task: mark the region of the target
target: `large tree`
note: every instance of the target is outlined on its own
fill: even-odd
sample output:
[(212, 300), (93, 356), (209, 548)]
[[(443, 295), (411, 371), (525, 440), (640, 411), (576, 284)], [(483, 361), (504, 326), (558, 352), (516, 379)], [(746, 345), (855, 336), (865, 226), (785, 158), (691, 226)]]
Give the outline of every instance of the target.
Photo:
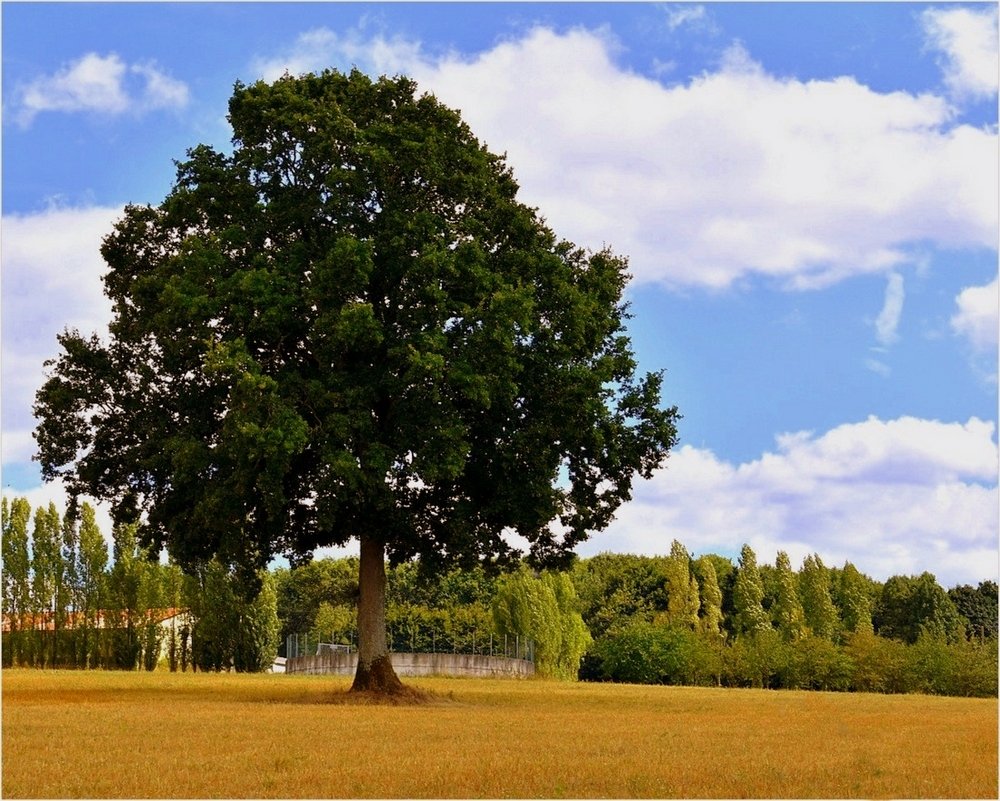
[(316, 548), (360, 540), (359, 663), (354, 688), (400, 689), (388, 657), (384, 628), (385, 556), (396, 562), (418, 556), (429, 566), (514, 556), (504, 532), (521, 534), (538, 564), (557, 563), (592, 532), (604, 528), (629, 494), (635, 473), (649, 477), (675, 443), (677, 408), (660, 409), (661, 373), (639, 377), (625, 326), (626, 261), (607, 250), (589, 253), (557, 238), (534, 210), (516, 201), (517, 185), (504, 161), (479, 144), (461, 118), (405, 78), (373, 80), (356, 71), (348, 75), (332, 72), (236, 87), (228, 111), (234, 135), (231, 155), (202, 145), (189, 151), (169, 196), (157, 208), (130, 206), (102, 247), (113, 314), (107, 341), (68, 331), (35, 406), (42, 475), (66, 480), (70, 491), (110, 501), (119, 520), (140, 520), (147, 545), (166, 545), (179, 564), (191, 566), (217, 556), (252, 575), (278, 553), (305, 558)]

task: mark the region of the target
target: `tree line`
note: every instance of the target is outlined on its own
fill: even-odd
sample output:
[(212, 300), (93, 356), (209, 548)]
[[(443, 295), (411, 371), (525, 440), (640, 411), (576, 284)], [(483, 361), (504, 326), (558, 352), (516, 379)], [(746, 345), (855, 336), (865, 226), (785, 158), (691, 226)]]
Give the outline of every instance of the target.
[[(814, 553), (795, 572), (786, 553), (779, 552), (774, 564), (761, 564), (747, 544), (736, 561), (711, 553), (694, 558), (675, 540), (668, 555), (654, 557), (607, 553), (574, 562), (568, 571), (534, 571), (523, 563), (504, 573), (486, 565), (441, 571), (412, 560), (387, 568), (386, 624), (390, 651), (498, 652), (501, 639), (531, 639), (539, 674), (569, 680), (887, 692), (912, 692), (988, 696), (997, 694), (997, 585), (990, 581), (944, 589), (930, 573), (875, 581), (850, 564), (830, 568)], [(83, 503), (78, 521), (53, 507), (35, 509), (33, 525), (27, 500), (3, 501), (4, 664), (151, 669), (159, 662), (170, 669), (265, 670), (290, 634), (309, 634), (313, 642), (357, 644), (358, 558), (324, 559), (262, 572), (251, 580), (213, 558), (192, 576), (140, 549), (130, 526), (115, 527), (113, 561), (88, 505)], [(168, 629), (157, 618), (164, 610), (181, 610)]]
[[(512, 576), (492, 576), (481, 567), (429, 576), (413, 561), (388, 569), (387, 623), (393, 650), (430, 650), (432, 632), (450, 636), (437, 649), (469, 652), (474, 641), (499, 631), (537, 641), (541, 674), (598, 681), (888, 692), (917, 692), (988, 696), (997, 694), (997, 585), (991, 581), (944, 590), (930, 573), (913, 576), (895, 575), (883, 583), (870, 578), (848, 562), (841, 568), (826, 566), (818, 555), (809, 555), (795, 572), (786, 553), (778, 553), (774, 565), (758, 564), (754, 550), (745, 545), (737, 562), (713, 553), (694, 558), (676, 541), (666, 557), (608, 554), (576, 560), (568, 572), (534, 574), (523, 566)], [(322, 559), (297, 568), (277, 570), (279, 616), (285, 633), (309, 632), (314, 640), (349, 643), (353, 635), (352, 600), (357, 590), (357, 559)], [(545, 664), (545, 654), (562, 654), (558, 667)], [(519, 612), (505, 617), (508, 607)]]
[(140, 546), (134, 525), (115, 525), (112, 552), (97, 524), (93, 507), (84, 502), (76, 513), (61, 515), (54, 503), (33, 510), (25, 498), (2, 499), (3, 621), (3, 666), (153, 670), (160, 664), (171, 670), (218, 670), (259, 671), (271, 667), (277, 649), (279, 629), (273, 576), (267, 570), (250, 578), (212, 558), (187, 573)]

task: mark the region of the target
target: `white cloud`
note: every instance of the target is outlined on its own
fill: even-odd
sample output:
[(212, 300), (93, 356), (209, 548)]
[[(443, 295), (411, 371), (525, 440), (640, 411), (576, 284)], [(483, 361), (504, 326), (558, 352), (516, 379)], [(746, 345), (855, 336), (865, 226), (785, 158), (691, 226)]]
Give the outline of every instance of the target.
[(867, 358), (864, 362), (865, 368), (884, 377), (891, 375), (891, 368), (883, 362), (874, 358)]
[(982, 351), (996, 348), (998, 344), (998, 328), (1000, 328), (1000, 313), (998, 297), (998, 281), (996, 277), (987, 286), (967, 287), (956, 297), (957, 312), (951, 319), (951, 326), (957, 334), (967, 336), (975, 349)]
[(146, 79), (146, 86), (137, 107), (144, 111), (161, 108), (182, 108), (187, 105), (189, 98), (187, 85), (160, 72), (150, 64), (145, 65), (133, 65), (130, 70)]
[(706, 14), (704, 6), (700, 5), (669, 5), (664, 8), (667, 18), (667, 26), (671, 32), (684, 25), (689, 25), (695, 23), (703, 23), (706, 19)]
[(188, 88), (185, 84), (166, 75), (151, 64), (126, 65), (116, 53), (105, 56), (89, 53), (52, 75), (39, 77), (15, 91), (15, 117), (22, 126), (28, 127), (38, 113), (45, 112), (92, 112), (110, 115), (129, 113), (139, 113), (162, 108), (182, 108), (188, 103)]
[(930, 571), (946, 586), (997, 578), (998, 554), (998, 454), (993, 423), (973, 418), (963, 425), (905, 417), (884, 422), (873, 417), (861, 423), (842, 425), (817, 437), (808, 431), (778, 436), (776, 451), (749, 463), (734, 465), (719, 459), (709, 451), (684, 446), (670, 457), (666, 468), (648, 482), (635, 482), (632, 502), (619, 510), (618, 519), (603, 534), (598, 534), (580, 550), (587, 554), (605, 551), (665, 554), (675, 538), (694, 552), (736, 552), (744, 541), (754, 547), (760, 560), (773, 562), (777, 550), (786, 550), (799, 563), (808, 553), (818, 552), (828, 565), (841, 565), (847, 560), (880, 581), (894, 574)]
[(34, 452), (34, 442), (30, 435), (34, 425), (31, 410), (35, 393), (44, 381), (43, 361), (58, 354), (56, 335), (66, 328), (78, 328), (82, 334), (105, 331), (111, 315), (111, 303), (103, 294), (102, 274), (107, 270), (100, 253), (101, 242), (122, 212), (122, 208), (91, 207), (70, 209), (55, 208), (33, 215), (5, 215), (2, 219), (2, 329), (2, 372), (0, 378), (3, 390), (2, 462), (27, 462)]
[(883, 307), (875, 322), (876, 336), (879, 342), (884, 346), (888, 346), (898, 339), (898, 326), (900, 321), (905, 295), (903, 278), (899, 273), (893, 272), (889, 274)]
[(671, 87), (619, 68), (611, 57), (618, 45), (605, 33), (577, 29), (561, 35), (540, 27), (518, 40), (506, 41), (474, 57), (425, 55), (418, 43), (319, 30), (304, 35), (285, 58), (259, 63), (265, 77), (354, 64), (375, 74), (405, 72), (449, 106), (459, 109), (472, 129), (494, 152), (506, 152), (522, 188), (521, 199), (539, 208), (559, 235), (595, 249), (606, 242), (628, 256), (636, 280), (722, 288), (750, 276), (766, 276), (797, 288), (824, 286), (855, 274), (886, 271), (914, 261), (912, 242), (929, 241), (943, 248), (997, 247), (997, 133), (954, 123), (952, 106), (940, 96), (877, 92), (849, 77), (806, 82), (769, 76), (738, 43), (728, 50), (718, 70)]
[(300, 35), (290, 52), (276, 57), (256, 59), (253, 69), (266, 81), (278, 80), (286, 71), (293, 76), (311, 72), (318, 72), (336, 65), (344, 69), (355, 66), (369, 73), (392, 75), (407, 72), (416, 64), (422, 63), (420, 44), (400, 37), (387, 39), (380, 35), (366, 39), (357, 30), (348, 31), (345, 36), (321, 27)]
[(995, 3), (975, 9), (967, 7), (926, 9), (921, 15), (928, 46), (943, 53), (944, 83), (958, 100), (973, 99), (988, 99), (997, 95), (1000, 60), (998, 53), (998, 12)]

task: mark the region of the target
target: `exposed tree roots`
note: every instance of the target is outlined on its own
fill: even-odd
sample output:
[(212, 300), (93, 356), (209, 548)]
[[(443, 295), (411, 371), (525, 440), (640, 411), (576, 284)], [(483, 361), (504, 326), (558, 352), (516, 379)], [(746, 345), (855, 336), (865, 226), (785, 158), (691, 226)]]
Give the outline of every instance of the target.
[(374, 659), (371, 663), (366, 665), (363, 659), (359, 661), (351, 692), (368, 692), (392, 695), (403, 692), (405, 688), (395, 672), (388, 653)]
[(401, 685), (399, 690), (391, 693), (377, 690), (357, 690), (353, 688), (347, 692), (338, 694), (335, 699), (331, 699), (333, 703), (342, 703), (348, 705), (383, 705), (396, 706), (437, 705), (454, 703), (453, 699), (440, 696), (432, 692), (405, 685)]

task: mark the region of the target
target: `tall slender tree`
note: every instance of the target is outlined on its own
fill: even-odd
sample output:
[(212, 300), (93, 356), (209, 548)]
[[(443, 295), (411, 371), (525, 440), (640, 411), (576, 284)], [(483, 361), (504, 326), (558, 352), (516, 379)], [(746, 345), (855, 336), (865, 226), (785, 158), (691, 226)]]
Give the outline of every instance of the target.
[(736, 612), (735, 628), (738, 634), (742, 633), (751, 635), (763, 631), (770, 630), (771, 626), (767, 614), (762, 605), (764, 591), (754, 551), (747, 543), (742, 546), (734, 589), (734, 596), (733, 600)]
[(837, 611), (832, 600), (830, 574), (817, 553), (805, 558), (798, 577), (799, 593), (805, 617), (806, 624), (815, 636), (825, 639), (832, 639), (836, 633), (839, 622)]
[(698, 624), (698, 614), (700, 606), (699, 587), (691, 569), (691, 558), (684, 546), (675, 539), (671, 546), (671, 551), (666, 560), (665, 572), (666, 576), (665, 585), (667, 600), (666, 618), (669, 623), (694, 629)]
[(791, 568), (789, 557), (785, 551), (778, 551), (775, 564), (777, 593), (771, 609), (772, 617), (777, 628), (785, 640), (792, 641), (800, 639), (806, 632), (805, 616), (798, 596), (796, 575)]
[(102, 622), (100, 616), (105, 607), (106, 589), (106, 572), (109, 560), (109, 553), (107, 543), (96, 522), (95, 509), (85, 501), (81, 506), (81, 517), (78, 535), (79, 540), (77, 564), (77, 574), (79, 593), (81, 633), (82, 665), (92, 667), (100, 664), (99, 636)]
[(703, 556), (694, 561), (695, 570), (701, 575), (700, 594), (700, 615), (699, 630), (711, 638), (715, 638), (723, 636), (722, 624), (723, 620), (722, 603), (723, 597), (718, 581), (713, 561)]
[(75, 613), (79, 606), (78, 549), (78, 517), (76, 508), (70, 507), (62, 517), (60, 545), (60, 557), (56, 580), (55, 626), (57, 662), (69, 666), (75, 666), (77, 661), (76, 644), (78, 637)]
[(4, 650), (5, 663), (9, 656), (10, 664), (19, 664), (26, 660), (26, 638), (31, 635), (24, 629), (31, 606), (29, 526), (31, 515), (30, 503), (22, 496), (9, 501), (5, 496), (2, 501), (2, 589), (3, 614), (7, 617), (11, 634)]
[(869, 587), (871, 580), (863, 576), (852, 563), (846, 562), (839, 578), (839, 585), (840, 613), (844, 630), (848, 632), (873, 632), (872, 611), (872, 600), (869, 594)]
[(31, 548), (31, 576), (32, 610), (35, 618), (33, 627), (36, 638), (36, 659), (38, 664), (53, 666), (56, 659), (57, 612), (59, 581), (62, 574), (60, 515), (54, 503), (50, 502), (48, 506), (35, 508)]
[(619, 505), (630, 498), (633, 476), (649, 477), (675, 443), (677, 410), (660, 408), (661, 373), (639, 376), (625, 327), (626, 261), (607, 250), (588, 252), (557, 238), (534, 210), (516, 201), (517, 185), (503, 159), (488, 152), (456, 114), (405, 78), (372, 80), (357, 72), (283, 77), (272, 84), (237, 85), (228, 110), (234, 136), (231, 154), (200, 145), (180, 164), (174, 189), (158, 208), (130, 206), (103, 246), (106, 292), (113, 304), (109, 343), (68, 331), (34, 407), (43, 477), (65, 479), (71, 492), (109, 500), (118, 521), (141, 521), (144, 543), (162, 546), (189, 569), (215, 555), (250, 579), (278, 553), (301, 562), (317, 547), (360, 540), (359, 661), (354, 688), (401, 692), (389, 659), (385, 631), (386, 556), (396, 563), (417, 556), (430, 566), (510, 559), (517, 554), (503, 534), (511, 529), (526, 539), (536, 565), (564, 564), (577, 544), (608, 525)]

